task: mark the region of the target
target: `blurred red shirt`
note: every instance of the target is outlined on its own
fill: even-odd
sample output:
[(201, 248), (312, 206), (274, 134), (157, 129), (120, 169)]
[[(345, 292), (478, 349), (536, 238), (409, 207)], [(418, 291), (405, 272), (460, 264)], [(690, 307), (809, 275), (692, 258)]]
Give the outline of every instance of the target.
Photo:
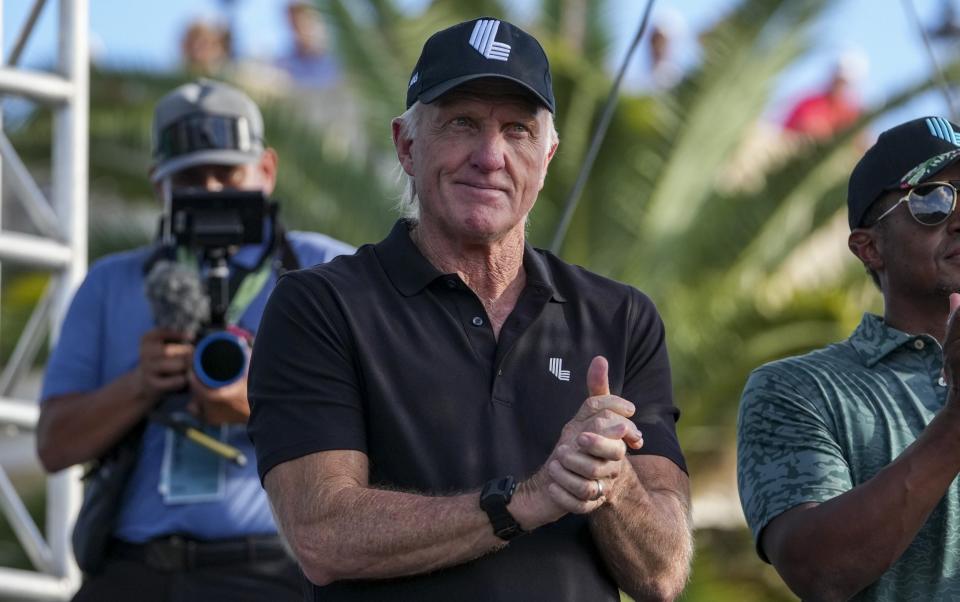
[(819, 139), (827, 138), (856, 121), (860, 114), (861, 108), (844, 96), (822, 93), (810, 96), (802, 100), (794, 107), (784, 123), (784, 127), (789, 130), (806, 134)]

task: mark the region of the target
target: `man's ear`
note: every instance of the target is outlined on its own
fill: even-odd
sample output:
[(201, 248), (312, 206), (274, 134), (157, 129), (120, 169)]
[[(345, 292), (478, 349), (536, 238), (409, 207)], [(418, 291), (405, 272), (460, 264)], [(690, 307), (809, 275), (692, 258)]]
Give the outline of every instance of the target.
[(413, 140), (405, 137), (403, 131), (403, 123), (399, 118), (395, 118), (391, 123), (392, 129), (392, 135), (396, 150), (398, 159), (403, 169), (408, 175), (413, 176), (413, 167), (412, 148)]
[(853, 254), (863, 263), (865, 267), (875, 272), (879, 272), (884, 266), (882, 251), (883, 241), (876, 228), (869, 229), (861, 228), (857, 228), (852, 231), (848, 238), (848, 247)]
[(538, 190), (542, 190), (544, 185), (548, 167), (550, 162), (555, 154), (558, 146), (558, 142), (554, 142), (551, 146), (546, 155), (544, 161), (543, 169), (539, 184)]
[(261, 180), (263, 187), (264, 194), (268, 196), (273, 193), (276, 183), (278, 164), (278, 157), (276, 152), (271, 146), (264, 149), (256, 168), (260, 171)]

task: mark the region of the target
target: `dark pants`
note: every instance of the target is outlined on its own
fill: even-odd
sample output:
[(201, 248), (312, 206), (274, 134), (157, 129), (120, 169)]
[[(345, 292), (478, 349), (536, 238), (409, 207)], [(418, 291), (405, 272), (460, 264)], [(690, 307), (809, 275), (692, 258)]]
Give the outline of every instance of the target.
[(158, 602), (208, 602), (301, 601), (305, 599), (306, 580), (293, 560), (285, 558), (227, 565), (195, 568), (181, 571), (159, 571), (139, 561), (123, 558), (109, 558), (102, 572), (86, 580), (74, 598), (74, 602), (111, 602), (115, 601)]

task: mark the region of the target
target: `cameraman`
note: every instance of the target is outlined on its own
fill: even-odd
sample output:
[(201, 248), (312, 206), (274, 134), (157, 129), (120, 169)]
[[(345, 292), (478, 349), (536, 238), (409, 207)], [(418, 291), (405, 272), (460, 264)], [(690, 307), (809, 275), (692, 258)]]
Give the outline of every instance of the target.
[[(108, 544), (102, 558), (93, 564), (77, 555), (87, 578), (74, 600), (302, 600), (301, 577), (295, 563), (284, 553), (253, 461), (241, 467), (184, 440), (183, 435), (146, 418), (152, 410), (194, 417), (204, 431), (254, 458), (245, 428), (249, 414), (245, 374), (234, 383), (213, 389), (204, 386), (190, 370), (195, 341), (192, 333), (158, 328), (143, 286), (151, 264), (163, 256), (204, 269), (180, 250), (158, 243), (104, 258), (94, 264), (73, 299), (45, 374), (37, 436), (38, 453), (43, 466), (51, 472), (100, 459), (132, 438), (136, 461), (123, 487)], [(208, 79), (176, 87), (156, 104), (153, 126), (154, 164), (149, 174), (156, 192), (168, 207), (171, 194), (180, 191), (260, 190), (268, 197), (275, 187), (278, 160), (275, 151), (264, 144), (261, 112), (249, 97), (233, 87)], [(233, 294), (229, 327), (255, 334), (267, 298), (280, 271), (324, 262), (354, 249), (325, 235), (282, 231), (273, 213), (262, 244), (241, 246), (228, 258)]]

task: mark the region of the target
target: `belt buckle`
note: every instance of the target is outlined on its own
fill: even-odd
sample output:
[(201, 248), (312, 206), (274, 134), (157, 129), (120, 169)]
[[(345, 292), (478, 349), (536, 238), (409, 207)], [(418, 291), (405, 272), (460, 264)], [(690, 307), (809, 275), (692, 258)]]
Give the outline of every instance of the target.
[(145, 564), (159, 571), (166, 572), (176, 572), (185, 570), (187, 566), (186, 552), (189, 542), (178, 536), (173, 536), (164, 539), (148, 542), (145, 547)]

